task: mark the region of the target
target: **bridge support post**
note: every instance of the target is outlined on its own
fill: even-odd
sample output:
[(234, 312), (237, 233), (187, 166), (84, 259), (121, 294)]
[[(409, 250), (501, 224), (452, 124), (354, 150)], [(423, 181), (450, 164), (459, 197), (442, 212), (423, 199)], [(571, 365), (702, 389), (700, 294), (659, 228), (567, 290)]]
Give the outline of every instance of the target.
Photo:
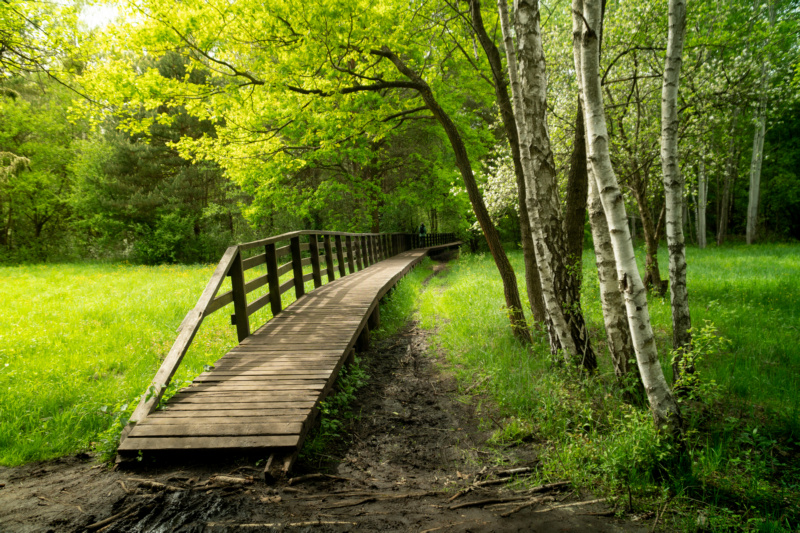
[(355, 351), (361, 353), (365, 352), (369, 349), (370, 339), (370, 331), (369, 324), (365, 324), (362, 330), (359, 334), (356, 340), (355, 347)]
[(380, 305), (376, 305), (375, 309), (373, 311), (370, 315), (368, 319), (367, 323), (370, 329), (377, 329), (380, 325)]

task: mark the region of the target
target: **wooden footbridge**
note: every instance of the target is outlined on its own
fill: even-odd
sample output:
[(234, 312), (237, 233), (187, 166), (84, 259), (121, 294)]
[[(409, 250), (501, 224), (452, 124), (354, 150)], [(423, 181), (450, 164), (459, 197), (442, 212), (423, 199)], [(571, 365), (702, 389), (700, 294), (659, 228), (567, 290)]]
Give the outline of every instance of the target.
[[(270, 457), (266, 472), (288, 471), (316, 417), (319, 404), (329, 394), (343, 365), (369, 343), (369, 331), (379, 325), (379, 300), (430, 251), (460, 246), (453, 234), (432, 234), (423, 238), (410, 234), (363, 234), (311, 231), (298, 231), (228, 248), (197, 303), (181, 324), (178, 337), (122, 433), (119, 449), (120, 460), (143, 451), (192, 450), (259, 451)], [(156, 409), (206, 315), (230, 305), (240, 344), (217, 361), (211, 369), (198, 376), (190, 386), (179, 391), (162, 408)], [(251, 332), (250, 315), (269, 305), (272, 318)], [(293, 289), (297, 300), (283, 308), (282, 295)], [(249, 294), (267, 285), (268, 293), (248, 300)], [(226, 278), (230, 278), (231, 290), (217, 296)], [(254, 278), (247, 271), (263, 272), (262, 264), (267, 272)]]

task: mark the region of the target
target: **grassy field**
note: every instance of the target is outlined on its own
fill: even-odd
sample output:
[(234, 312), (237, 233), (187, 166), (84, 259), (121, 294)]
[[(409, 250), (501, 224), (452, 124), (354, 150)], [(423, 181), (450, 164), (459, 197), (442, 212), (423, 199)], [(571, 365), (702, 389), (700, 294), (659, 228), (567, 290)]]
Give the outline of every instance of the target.
[[(701, 398), (684, 406), (690, 424), (689, 445), (692, 469), (673, 475), (659, 468), (663, 451), (646, 410), (625, 404), (616, 389), (604, 345), (597, 283), (591, 252), (584, 257), (584, 308), (600, 357), (600, 371), (596, 377), (580, 378), (549, 355), (545, 335), (537, 330), (533, 349), (519, 345), (510, 334), (499, 281), (489, 256), (466, 255), (424, 287), (425, 268), (407, 278), (382, 310), (384, 329), (397, 329), (416, 306), (422, 326), (437, 330), (436, 345), (448, 354), (466, 392), (490, 395), (501, 412), (486, 412), (486, 429), (502, 425), (492, 440), (500, 447), (534, 440), (542, 453), (538, 482), (567, 477), (598, 492), (619, 496), (621, 508), (630, 504), (641, 511), (669, 505), (668, 520), (675, 528), (693, 529), (699, 504), (713, 529), (737, 528), (780, 531), (798, 527), (798, 501), (800, 497), (800, 349), (800, 245), (762, 245), (688, 250), (690, 300), (694, 325), (729, 341), (712, 344), (699, 368)], [(119, 422), (145, 388), (176, 336), (176, 328), (199, 296), (214, 266), (143, 267), (120, 264), (74, 264), (13, 267), (0, 267), (2, 307), (0, 311), (0, 464), (9, 466), (89, 449), (112, 450)], [(176, 387), (187, 382), (237, 343), (227, 308), (207, 318), (175, 379)], [(668, 299), (652, 298), (650, 306), (663, 363), (669, 376), (670, 311)], [(512, 251), (511, 257), (523, 287), (521, 253)], [(251, 317), (253, 327), (270, 317), (266, 309)], [(261, 274), (253, 269), (247, 279)]]
[[(175, 340), (178, 327), (188, 311), (193, 308), (216, 265), (146, 267), (121, 264), (87, 264), (0, 267), (0, 297), (4, 305), (0, 309), (0, 465), (11, 466), (37, 460), (44, 460), (84, 449), (97, 448), (105, 452), (113, 452), (117, 436), (114, 432), (104, 433), (131, 412)], [(175, 377), (171, 391), (188, 382), (237, 344), (235, 328), (230, 324), (231, 305), (207, 317)], [(271, 316), (268, 306), (250, 317), (252, 330)], [(263, 273), (263, 267), (247, 271), (247, 281)], [(293, 290), (283, 294), (285, 306), (294, 300)], [(251, 300), (267, 292), (266, 286), (250, 294)], [(231, 289), (227, 280), (220, 293)], [(313, 282), (307, 282), (306, 291), (313, 289)]]
[[(476, 383), (500, 405), (503, 429), (495, 432), (495, 440), (501, 447), (531, 440), (541, 443), (542, 465), (537, 482), (569, 478), (591, 489), (620, 497), (620, 507), (628, 507), (632, 500), (641, 512), (663, 507), (669, 502), (675, 512), (669, 520), (678, 529), (695, 529), (699, 502), (713, 530), (737, 528), (780, 531), (798, 528), (800, 492), (800, 431), (798, 401), (800, 388), (800, 245), (762, 245), (688, 250), (690, 302), (695, 329), (706, 328), (705, 339), (712, 341), (699, 368), (699, 399), (684, 404), (684, 413), (690, 424), (689, 449), (691, 469), (666, 473), (660, 463), (666, 452), (656, 436), (647, 410), (627, 405), (616, 388), (605, 345), (594, 256), (588, 251), (584, 258), (583, 306), (599, 353), (600, 371), (594, 378), (581, 378), (550, 355), (544, 334), (539, 331), (532, 351), (518, 344), (511, 336), (503, 307), (502, 289), (490, 256), (465, 256), (443, 276), (435, 278), (422, 296), (419, 314), (424, 327), (436, 328), (438, 344), (450, 357), (466, 390)], [(669, 379), (670, 309), (668, 298), (650, 298), (650, 307), (662, 359)], [(512, 253), (512, 261), (518, 274), (523, 272), (521, 253)], [(486, 413), (486, 428), (496, 427), (497, 414)], [(662, 256), (662, 272), (668, 272)]]

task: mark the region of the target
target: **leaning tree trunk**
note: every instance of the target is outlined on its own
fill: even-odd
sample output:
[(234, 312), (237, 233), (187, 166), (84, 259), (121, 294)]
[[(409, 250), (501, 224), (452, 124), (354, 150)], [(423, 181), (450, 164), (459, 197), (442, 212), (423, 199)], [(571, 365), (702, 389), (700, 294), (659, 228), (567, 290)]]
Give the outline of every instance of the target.
[(479, 0), (469, 0), (473, 28), (484, 50), (492, 71), (496, 99), (511, 150), (518, 192), (519, 220), (525, 272), (526, 285), (531, 311), (536, 322), (542, 324), (546, 322), (546, 315), (530, 223), (530, 217), (526, 201), (526, 186), (520, 153), (519, 138), (512, 105), (508, 93), (508, 83), (503, 72), (502, 61), (499, 51), (493, 40), (489, 37), (484, 27)]
[[(631, 392), (626, 394), (629, 401), (638, 403), (644, 396), (644, 390), (637, 365), (629, 362), (635, 362), (635, 356), (630, 329), (625, 310), (625, 304), (620, 290), (616, 264), (607, 221), (591, 166), (587, 164), (585, 167), (587, 175), (587, 207), (591, 228), (600, 292), (601, 303), (607, 340), (613, 368), (620, 387)], [(586, 140), (582, 96), (579, 89), (579, 116), (576, 122), (577, 136), (584, 143), (583, 156), (586, 157)], [(576, 62), (580, 59), (581, 47), (579, 31), (573, 34), (573, 52)], [(580, 64), (575, 63), (580, 87)]]
[(538, 0), (518, 0), (515, 4), (516, 56), (519, 78), (517, 85), (519, 90), (518, 106), (516, 111), (518, 127), (521, 120), (525, 122), (526, 135), (523, 139), (521, 151), (529, 153), (531, 168), (526, 174), (529, 209), (534, 205), (538, 208), (538, 223), (542, 233), (541, 245), (546, 249), (541, 255), (537, 246), (537, 258), (541, 261), (549, 260), (553, 276), (555, 299), (567, 323), (576, 351), (571, 356), (588, 370), (594, 370), (597, 365), (580, 304), (580, 273), (570, 268), (559, 198), (557, 178), (546, 119), (547, 109), (547, 91), (545, 59), (540, 28), (540, 14)]
[(669, 256), (669, 266), (670, 288), (673, 334), (673, 348), (676, 354), (673, 363), (673, 383), (677, 382), (680, 377), (682, 354), (691, 348), (691, 321), (686, 280), (687, 269), (682, 215), (683, 207), (684, 179), (679, 167), (678, 152), (678, 93), (682, 55), (686, 25), (686, 7), (685, 0), (669, 0), (669, 24), (667, 49), (662, 90), (661, 115), (661, 159), (666, 208), (666, 233)]
[(624, 297), (637, 361), (656, 426), (659, 430), (666, 426), (668, 433), (675, 438), (682, 434), (683, 422), (679, 407), (668, 386), (658, 358), (657, 348), (650, 320), (645, 288), (640, 277), (628, 228), (623, 196), (610, 160), (608, 135), (599, 75), (598, 25), (600, 21), (600, 0), (573, 0), (573, 30), (581, 40), (580, 55), (575, 60), (579, 72), (584, 104), (588, 157), (606, 216), (620, 282), (620, 288)]
[(473, 174), (466, 148), (456, 126), (436, 100), (430, 87), (416, 72), (411, 69), (385, 45), (380, 51), (375, 50), (371, 53), (388, 58), (401, 73), (411, 81), (427, 106), (445, 131), (453, 149), (456, 162), (461, 174), (474, 212), (483, 232), (503, 283), (506, 306), (514, 335), (525, 342), (531, 342), (530, 333), (524, 315), (518, 289), (516, 275), (501, 244), (498, 232), (491, 220)]
[(536, 200), (537, 190), (532, 182), (533, 170), (530, 151), (526, 148), (529, 144), (529, 134), (526, 120), (523, 115), (523, 110), (520, 83), (516, 62), (516, 55), (511, 37), (506, 0), (498, 0), (498, 5), (505, 48), (515, 117), (521, 146), (520, 154), (526, 181), (527, 202), (531, 219), (531, 225), (545, 306), (552, 326), (551, 347), (560, 347), (568, 361), (577, 356), (578, 351), (572, 338), (569, 325), (561, 307), (555, 287), (551, 253), (545, 242), (545, 238), (539, 214), (539, 204)]

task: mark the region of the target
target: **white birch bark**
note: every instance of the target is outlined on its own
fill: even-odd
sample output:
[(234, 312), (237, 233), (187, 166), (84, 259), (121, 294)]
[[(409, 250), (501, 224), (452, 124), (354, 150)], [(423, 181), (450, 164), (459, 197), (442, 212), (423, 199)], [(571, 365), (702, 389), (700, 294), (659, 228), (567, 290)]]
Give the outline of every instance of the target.
[[(688, 348), (691, 344), (691, 321), (686, 280), (687, 269), (683, 228), (683, 207), (684, 177), (680, 170), (678, 156), (678, 93), (682, 60), (682, 55), (686, 26), (686, 0), (669, 0), (669, 20), (668, 39), (662, 88), (661, 111), (661, 153), (662, 179), (665, 193), (666, 213), (666, 233), (668, 248), (671, 306), (673, 331), (673, 349)], [(679, 360), (682, 352), (679, 351), (673, 366), (674, 382), (679, 378)]]
[[(762, 66), (761, 94), (756, 118), (756, 127), (754, 135), (753, 150), (751, 160), (749, 197), (747, 215), (746, 238), (747, 244), (752, 244), (756, 241), (757, 220), (760, 189), (761, 173), (766, 122), (766, 112), (767, 100), (766, 93), (768, 86), (768, 66), (765, 60)], [(770, 26), (775, 26), (775, 7), (773, 2), (768, 3)]]
[(623, 196), (610, 160), (608, 135), (599, 75), (599, 49), (598, 36), (600, 16), (600, 0), (573, 0), (574, 27), (579, 27), (581, 35), (580, 60), (576, 60), (576, 65), (580, 63), (582, 88), (587, 136), (587, 152), (606, 216), (617, 266), (620, 288), (624, 298), (637, 362), (656, 426), (660, 429), (665, 428), (670, 435), (678, 436), (682, 430), (683, 423), (679, 408), (667, 384), (658, 357), (657, 348), (650, 320), (645, 288), (637, 267), (627, 222)]
[[(587, 161), (588, 181), (587, 209), (589, 216), (597, 270), (605, 329), (615, 375), (620, 378), (631, 372), (629, 361), (635, 359), (630, 330), (625, 310), (625, 305), (619, 287), (619, 280), (617, 276), (617, 268), (605, 213), (600, 198), (591, 164)], [(578, 18), (573, 17), (573, 50), (578, 86), (582, 86), (581, 63), (581, 29)], [(579, 88), (579, 96), (583, 107), (585, 107), (582, 92)], [(588, 146), (588, 134), (585, 138)], [(587, 159), (589, 154), (587, 145)]]
[(521, 84), (517, 68), (516, 53), (511, 35), (508, 11), (506, 0), (497, 0), (511, 86), (512, 100), (520, 141), (520, 152), (526, 183), (526, 199), (528, 207), (542, 290), (545, 306), (553, 327), (554, 333), (567, 361), (570, 362), (578, 352), (571, 335), (569, 326), (563, 312), (555, 290), (552, 253), (546, 244), (540, 216), (539, 202), (536, 195), (538, 191), (530, 152), (527, 148), (530, 144), (530, 133), (524, 115)]
[(707, 198), (708, 184), (705, 168), (704, 160), (702, 156), (698, 166), (698, 174), (697, 197), (696, 203), (697, 233), (698, 247), (702, 249), (706, 248), (707, 244), (706, 225)]

